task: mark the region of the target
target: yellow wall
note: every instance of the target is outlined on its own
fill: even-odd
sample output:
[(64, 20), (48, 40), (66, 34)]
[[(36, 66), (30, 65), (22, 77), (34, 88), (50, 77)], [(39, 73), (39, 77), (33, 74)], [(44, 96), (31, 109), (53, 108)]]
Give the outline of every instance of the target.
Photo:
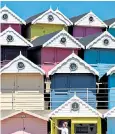
[(56, 124), (57, 126), (57, 120), (62, 119), (71, 119), (71, 134), (74, 134), (74, 123), (72, 123), (76, 121), (75, 125), (76, 124), (78, 123), (82, 124), (80, 123), (84, 124), (88, 123), (86, 124), (93, 124), (94, 123), (95, 124), (96, 122), (97, 126), (97, 133), (100, 134), (101, 134), (101, 118), (97, 117), (99, 118), (92, 118), (88, 117), (90, 118), (81, 117), (79, 118), (52, 118), (53, 122), (55, 122), (55, 125), (54, 125), (51, 121), (51, 134), (57, 134), (57, 128), (55, 126)]
[(68, 28), (63, 25), (49, 24), (33, 24), (35, 25), (31, 25), (31, 38), (33, 38), (33, 39), (39, 36), (43, 36), (43, 35), (51, 33), (57, 31), (62, 30), (64, 27), (67, 31), (67, 29)]

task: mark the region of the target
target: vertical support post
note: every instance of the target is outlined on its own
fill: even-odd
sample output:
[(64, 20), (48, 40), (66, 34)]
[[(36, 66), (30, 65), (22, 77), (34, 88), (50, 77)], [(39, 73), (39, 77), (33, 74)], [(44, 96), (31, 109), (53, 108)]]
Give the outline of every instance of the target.
[(13, 89), (12, 91), (12, 108), (13, 110), (13, 105), (14, 101), (13, 100), (14, 100), (13, 95)]
[(53, 121), (54, 123), (54, 119), (50, 120), (51, 122), (51, 134), (54, 134), (55, 131), (54, 126), (55, 128)]
[(88, 102), (88, 87), (87, 89), (87, 104)]
[[(55, 118), (54, 123), (55, 121), (55, 126), (58, 126), (57, 123), (57, 118)], [(55, 127), (55, 129), (54, 134), (57, 134), (57, 128)]]
[(97, 127), (97, 133), (99, 134), (103, 134), (101, 133), (102, 131), (101, 122), (101, 118), (98, 118)]
[(71, 120), (71, 134), (74, 134), (74, 125)]

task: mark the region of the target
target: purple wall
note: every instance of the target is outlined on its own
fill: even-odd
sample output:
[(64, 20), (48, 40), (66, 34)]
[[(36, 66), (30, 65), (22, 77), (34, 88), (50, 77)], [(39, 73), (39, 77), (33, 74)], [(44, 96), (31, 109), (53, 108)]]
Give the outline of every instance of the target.
[(100, 32), (102, 32), (102, 29), (101, 28), (93, 27), (81, 27), (75, 26), (73, 29), (73, 36), (76, 37), (83, 37), (93, 34)]
[(19, 24), (1, 24), (1, 32), (8, 28), (10, 26), (16, 31), (21, 34), (21, 25)]

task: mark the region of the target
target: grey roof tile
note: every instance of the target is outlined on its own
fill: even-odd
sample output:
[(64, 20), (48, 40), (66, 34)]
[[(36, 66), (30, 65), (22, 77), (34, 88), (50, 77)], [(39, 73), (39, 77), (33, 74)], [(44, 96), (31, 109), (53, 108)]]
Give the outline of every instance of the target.
[(79, 40), (81, 44), (84, 44), (82, 45), (86, 46), (95, 39), (103, 33), (101, 32), (94, 34), (84, 37)]
[(70, 18), (70, 20), (74, 23), (81, 19), (82, 18), (89, 13), (84, 13), (84, 14)]
[(115, 18), (110, 19), (103, 21), (109, 26), (115, 22)]
[(47, 10), (44, 11), (38, 14), (32, 16), (27, 19), (26, 20), (27, 25), (29, 23), (30, 23), (38, 17), (47, 11)]
[(34, 40), (30, 43), (32, 43), (34, 47), (39, 46), (41, 46), (47, 41), (53, 37), (61, 31), (57, 31), (49, 34), (47, 34), (43, 36), (38, 37)]

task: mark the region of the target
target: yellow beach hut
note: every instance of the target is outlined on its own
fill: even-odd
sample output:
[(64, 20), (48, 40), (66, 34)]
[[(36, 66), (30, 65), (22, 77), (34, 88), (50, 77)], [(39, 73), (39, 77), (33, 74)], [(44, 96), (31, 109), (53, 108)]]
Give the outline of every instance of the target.
[(102, 114), (100, 113), (85, 102), (79, 98), (75, 95), (73, 97), (60, 106), (52, 112), (49, 115), (49, 116), (51, 123), (51, 134), (59, 134), (60, 132), (61, 131), (56, 128), (58, 127), (62, 127), (63, 122), (67, 121), (68, 125), (69, 134), (84, 134), (82, 133), (89, 134), (101, 134), (101, 122)]

